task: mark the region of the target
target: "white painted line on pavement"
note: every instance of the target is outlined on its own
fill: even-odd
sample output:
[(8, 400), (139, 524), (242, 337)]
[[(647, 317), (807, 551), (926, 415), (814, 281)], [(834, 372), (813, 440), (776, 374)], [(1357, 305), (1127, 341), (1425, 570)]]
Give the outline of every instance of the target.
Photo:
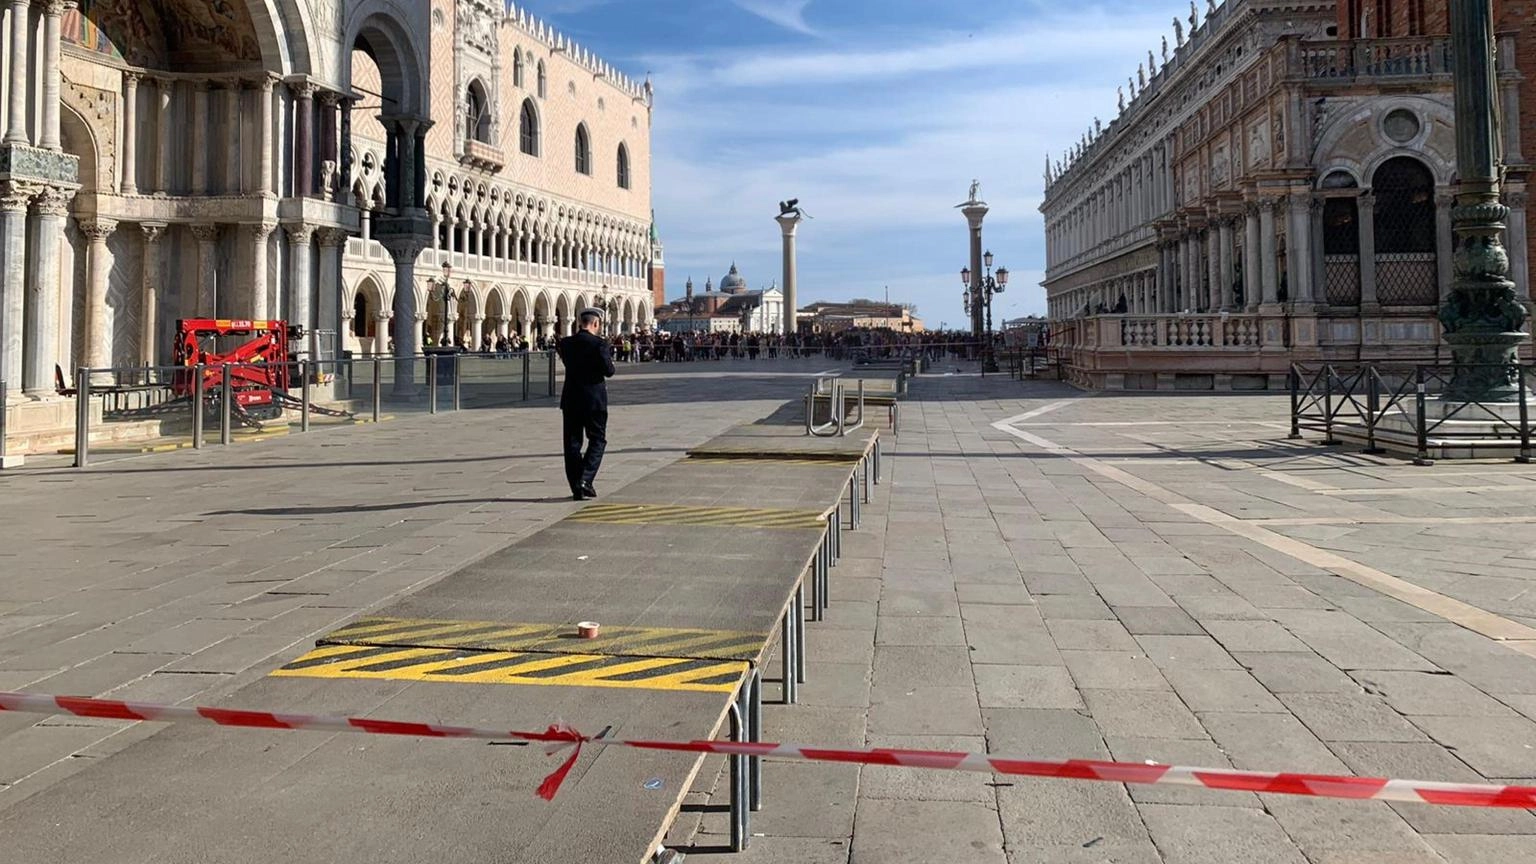
[(1064, 400), (1048, 404), (992, 424), (996, 428), (1000, 428), (1004, 425), (1010, 426), (1056, 410), (1079, 401), (1075, 400)]
[[(1440, 594), (1366, 565), (1269, 530), (1250, 521), (1239, 519), (1214, 508), (1193, 501), (1166, 488), (1039, 436), (1014, 428), (1005, 420), (992, 423), (993, 427), (1053, 454), (1063, 456), (1075, 464), (1162, 503), (1175, 510), (1308, 564), (1368, 587), (1480, 634), (1523, 654), (1536, 658), (1536, 629)], [(1046, 407), (1052, 410), (1070, 401)]]

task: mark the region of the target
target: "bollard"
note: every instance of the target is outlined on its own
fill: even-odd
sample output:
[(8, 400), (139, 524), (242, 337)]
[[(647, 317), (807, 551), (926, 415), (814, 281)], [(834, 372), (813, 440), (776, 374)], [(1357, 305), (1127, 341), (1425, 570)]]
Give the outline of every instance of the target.
[(1374, 368), (1365, 370), (1368, 382), (1367, 403), (1367, 446), (1363, 452), (1372, 455), (1381, 454), (1386, 451), (1377, 445), (1376, 432), (1377, 421), (1380, 414), (1379, 401), (1379, 382)]
[(531, 352), (524, 351), (522, 354), (522, 401), (528, 401), (531, 396)]
[(220, 441), (221, 445), (227, 446), (231, 443), (232, 431), (232, 404), (233, 395), (229, 364), (221, 365), (220, 406), (221, 422)]
[(79, 368), (76, 374), (76, 401), (75, 448), (74, 468), (83, 468), (87, 466), (89, 455), (89, 424), (90, 368)]
[(24, 458), (21, 454), (7, 455), (7, 418), (8, 382), (0, 379), (0, 470), (21, 467), (24, 463)]
[(375, 356), (373, 360), (372, 405), (372, 421), (376, 424), (380, 422), (382, 390), (382, 383), (381, 379), (382, 367), (381, 357)]
[(1289, 375), (1291, 414), (1291, 427), (1288, 436), (1288, 440), (1299, 440), (1303, 437), (1300, 431), (1299, 423), (1300, 403), (1300, 375), (1298, 367), (1292, 363)]
[(311, 399), (310, 378), (308, 370), (308, 361), (300, 361), (298, 365), (299, 374), (301, 378), (301, 432), (308, 432), (310, 427), (310, 409)]
[(455, 356), (452, 368), (452, 388), (453, 410), (456, 412), (461, 410), (461, 371), (463, 364), (463, 356)]
[(1427, 425), (1425, 367), (1418, 367), (1417, 372), (1416, 397), (1416, 441), (1417, 449), (1414, 464), (1424, 466), (1434, 465), (1433, 460), (1429, 458), (1427, 446)]
[(429, 403), (429, 413), (433, 414), (437, 414), (437, 360), (436, 355), (428, 355), (426, 359), (428, 383)]
[[(1524, 464), (1529, 464), (1532, 460), (1530, 441), (1528, 395), (1526, 384), (1526, 371), (1524, 366), (1517, 360), (1516, 364), (1519, 389), (1519, 424), (1520, 452), (1514, 461)], [(3, 401), (3, 389), (0, 389), (0, 401)], [(3, 456), (3, 450), (0, 450), (0, 456)]]
[(206, 366), (199, 362), (193, 369), (194, 379), (193, 383), (192, 428), (192, 445), (194, 449), (203, 449), (204, 443), (205, 385)]

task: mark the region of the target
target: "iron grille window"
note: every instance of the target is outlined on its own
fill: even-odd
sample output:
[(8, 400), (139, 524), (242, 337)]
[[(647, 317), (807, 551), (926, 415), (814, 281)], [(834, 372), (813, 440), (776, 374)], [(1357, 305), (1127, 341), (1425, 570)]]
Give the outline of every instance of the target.
[(1323, 205), (1324, 297), (1333, 306), (1354, 306), (1359, 304), (1360, 295), (1359, 276), (1359, 229), (1357, 204), (1355, 198), (1327, 198)]
[(1378, 300), (1384, 305), (1435, 305), (1439, 296), (1436, 255), (1436, 228), (1433, 177), (1423, 163), (1408, 157), (1397, 157), (1386, 162), (1376, 171), (1372, 184), (1375, 197), (1374, 225)]

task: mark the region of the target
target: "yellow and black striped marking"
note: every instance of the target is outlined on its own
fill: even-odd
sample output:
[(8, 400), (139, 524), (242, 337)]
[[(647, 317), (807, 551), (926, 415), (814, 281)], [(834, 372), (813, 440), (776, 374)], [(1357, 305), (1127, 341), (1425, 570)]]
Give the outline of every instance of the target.
[(773, 465), (828, 467), (850, 467), (861, 460), (857, 457), (822, 458), (802, 457), (774, 457), (732, 456), (709, 454), (689, 457), (684, 464), (723, 465), (760, 464)]
[(578, 654), (478, 651), (458, 649), (323, 645), (271, 673), (275, 677), (335, 678), (428, 681), (458, 683), (599, 687), (730, 693), (736, 690), (750, 665), (741, 661)]
[(771, 634), (762, 632), (695, 629), (602, 626), (596, 639), (574, 639), (574, 624), (516, 623), (365, 617), (318, 640), (319, 646), (338, 645), (369, 647), (460, 649), (479, 651), (525, 652), (667, 658), (733, 660), (755, 660), (762, 652)]
[(763, 528), (812, 529), (825, 527), (824, 513), (812, 510), (709, 506), (606, 503), (589, 505), (566, 519), (575, 522), (632, 525), (703, 526)]

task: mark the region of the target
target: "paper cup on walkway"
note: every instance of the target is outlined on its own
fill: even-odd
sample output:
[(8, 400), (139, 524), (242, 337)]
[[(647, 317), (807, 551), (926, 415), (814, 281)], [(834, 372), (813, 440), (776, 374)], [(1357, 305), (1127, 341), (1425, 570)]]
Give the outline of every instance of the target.
[(577, 628), (579, 637), (583, 639), (596, 639), (601, 625), (597, 622), (591, 621), (578, 622)]

